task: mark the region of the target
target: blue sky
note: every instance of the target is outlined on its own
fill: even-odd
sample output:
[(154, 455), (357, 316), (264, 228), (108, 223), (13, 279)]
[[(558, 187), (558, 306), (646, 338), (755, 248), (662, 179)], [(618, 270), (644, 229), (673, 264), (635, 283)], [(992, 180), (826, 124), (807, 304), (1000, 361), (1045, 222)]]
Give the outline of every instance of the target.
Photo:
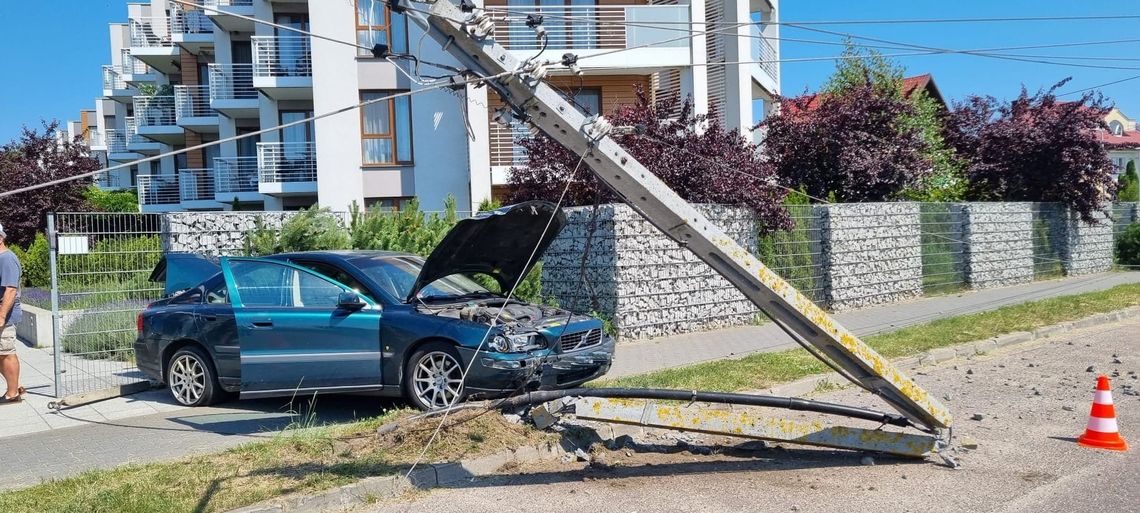
[[(16, 137), (22, 125), (39, 126), (40, 118), (77, 119), (79, 109), (93, 108), (93, 99), (101, 90), (100, 66), (109, 62), (108, 22), (126, 20), (125, 0), (84, 0), (28, 1), (0, 0), (0, 19), (7, 21), (0, 35), (0, 48), (6, 68), (0, 81), (0, 143)], [(1119, 20), (935, 24), (835, 25), (820, 28), (928, 46), (963, 49), (1140, 38), (1140, 20)], [(1022, 84), (1032, 89), (1046, 87), (1069, 75), (1074, 79), (1066, 90), (1078, 89), (1140, 74), (1140, 61), (1075, 60), (1066, 62), (1138, 68), (1134, 70), (1095, 69), (1016, 62), (971, 56), (943, 55), (897, 58), (911, 74), (932, 73), (943, 94), (950, 100), (977, 93), (1009, 98), (1017, 94)], [(781, 6), (784, 21), (1035, 16), (1111, 15), (1140, 14), (1140, 7), (1124, 2), (1048, 2), (1016, 0), (947, 3), (914, 1), (784, 0)], [(782, 63), (783, 91), (788, 95), (818, 88), (834, 68), (833, 62)], [(1024, 50), (1020, 53), (1048, 56), (1140, 58), (1140, 43), (1066, 48)], [(1103, 92), (1128, 114), (1140, 117), (1140, 79), (1105, 88)], [(783, 58), (834, 56), (841, 47), (785, 41), (782, 45)], [(838, 37), (785, 27), (782, 37), (839, 41)]]

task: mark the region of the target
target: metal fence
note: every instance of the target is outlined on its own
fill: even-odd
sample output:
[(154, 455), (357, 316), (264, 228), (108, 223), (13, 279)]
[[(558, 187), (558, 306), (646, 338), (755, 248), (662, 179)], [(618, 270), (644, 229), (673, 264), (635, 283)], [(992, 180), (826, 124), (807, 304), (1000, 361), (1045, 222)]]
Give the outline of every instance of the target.
[(1031, 205), (1034, 272), (1034, 279), (1046, 279), (1059, 277), (1064, 274), (1060, 245), (1060, 239), (1063, 235), (1062, 229), (1065, 213), (1060, 204), (1050, 203), (1035, 203)]
[(823, 301), (823, 276), (820, 264), (821, 250), (821, 237), (819, 216), (810, 205), (788, 205), (787, 209), (794, 225), (789, 231), (779, 231), (758, 237), (758, 257), (770, 268), (815, 302)]
[(65, 397), (145, 381), (144, 376), (138, 371), (131, 346), (136, 337), (136, 316), (147, 304), (161, 295), (161, 285), (148, 282), (149, 275), (162, 254), (160, 216), (155, 214), (85, 213), (62, 213), (49, 216), (49, 240), (53, 240), (51, 260), (56, 397)]
[(962, 211), (958, 205), (944, 203), (922, 203), (919, 207), (919, 218), (921, 238), (922, 284), (924, 294), (935, 294), (956, 292), (966, 287), (965, 248)]

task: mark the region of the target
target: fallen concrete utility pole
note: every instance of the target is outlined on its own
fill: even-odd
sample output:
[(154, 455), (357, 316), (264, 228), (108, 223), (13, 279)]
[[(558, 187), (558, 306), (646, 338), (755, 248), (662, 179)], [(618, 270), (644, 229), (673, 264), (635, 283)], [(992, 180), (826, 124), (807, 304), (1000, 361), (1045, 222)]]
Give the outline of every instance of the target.
[[(489, 83), (513, 110), (513, 116), (537, 128), (578, 155), (584, 155), (584, 163), (641, 215), (680, 245), (686, 247), (735, 286), (796, 341), (852, 381), (879, 396), (919, 427), (939, 437), (953, 422), (947, 409), (916, 383), (752, 255), (656, 177), (609, 136), (612, 126), (601, 116), (586, 116), (543, 81), (550, 68), (538, 59), (521, 60), (489, 37), (493, 26), (488, 13), (465, 1), (462, 7), (445, 0), (427, 4), (415, 3), (404, 13), (423, 27), (442, 47), (478, 76), (492, 76), (507, 72), (520, 72)], [(577, 58), (568, 54), (560, 62), (573, 71)]]

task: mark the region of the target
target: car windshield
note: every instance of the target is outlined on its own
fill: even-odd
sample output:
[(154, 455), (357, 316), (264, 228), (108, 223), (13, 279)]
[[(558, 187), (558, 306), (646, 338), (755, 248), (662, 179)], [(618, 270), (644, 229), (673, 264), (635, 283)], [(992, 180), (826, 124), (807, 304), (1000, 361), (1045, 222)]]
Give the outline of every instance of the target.
[[(352, 261), (356, 266), (396, 299), (403, 300), (407, 298), (422, 268), (424, 260), (418, 257), (385, 256), (357, 258)], [(419, 294), (423, 299), (478, 295), (488, 295), (493, 294), (473, 280), (463, 275), (453, 275), (435, 281), (423, 288)]]

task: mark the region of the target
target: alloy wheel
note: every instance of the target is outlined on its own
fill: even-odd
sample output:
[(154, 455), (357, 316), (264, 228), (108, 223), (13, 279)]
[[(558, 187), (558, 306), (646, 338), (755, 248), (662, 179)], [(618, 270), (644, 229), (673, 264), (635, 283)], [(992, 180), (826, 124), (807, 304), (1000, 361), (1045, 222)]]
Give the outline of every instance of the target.
[(426, 354), (417, 362), (414, 373), (414, 391), (419, 401), (431, 409), (445, 408), (452, 405), (460, 394), (462, 389), (462, 370), (458, 361), (449, 354), (442, 352), (432, 352)]
[(200, 360), (191, 355), (183, 354), (175, 359), (171, 367), (169, 381), (169, 387), (176, 400), (183, 405), (193, 405), (200, 401), (206, 389), (206, 381), (207, 377), (205, 368)]

